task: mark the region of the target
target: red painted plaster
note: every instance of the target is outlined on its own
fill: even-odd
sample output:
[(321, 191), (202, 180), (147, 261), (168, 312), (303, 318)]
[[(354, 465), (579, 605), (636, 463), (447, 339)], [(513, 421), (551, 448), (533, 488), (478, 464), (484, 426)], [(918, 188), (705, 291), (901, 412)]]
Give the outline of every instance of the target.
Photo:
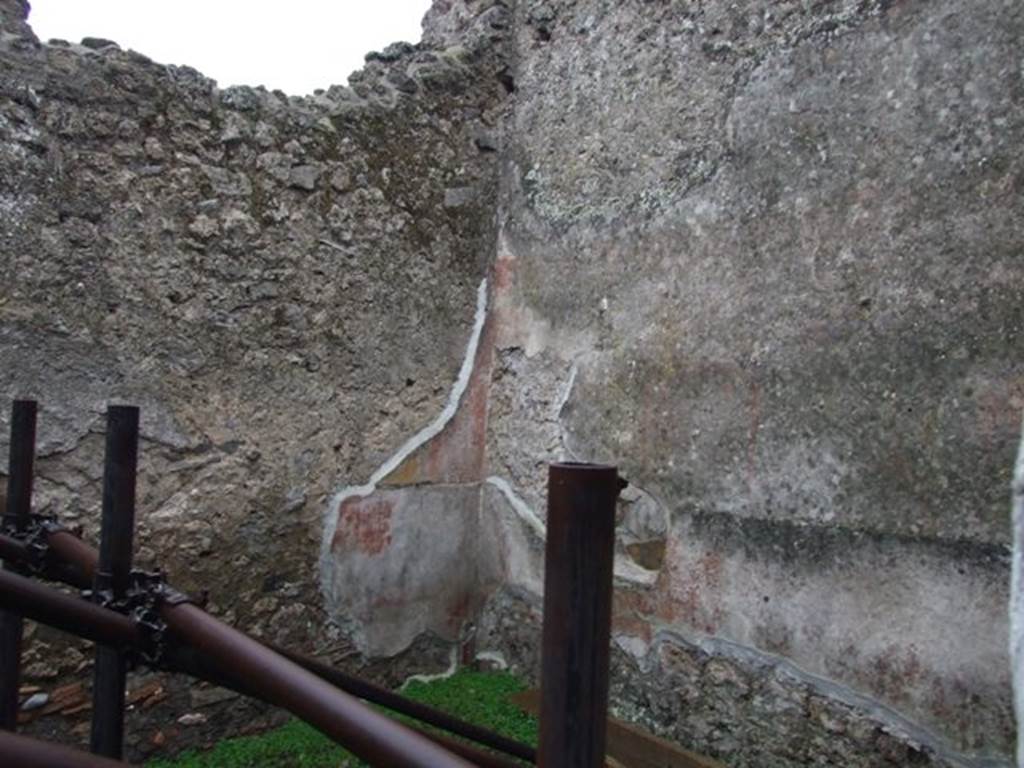
[(391, 517), (393, 509), (391, 501), (372, 498), (352, 498), (343, 502), (339, 510), (339, 520), (332, 544), (332, 551), (357, 551), (370, 555), (378, 555), (391, 544)]

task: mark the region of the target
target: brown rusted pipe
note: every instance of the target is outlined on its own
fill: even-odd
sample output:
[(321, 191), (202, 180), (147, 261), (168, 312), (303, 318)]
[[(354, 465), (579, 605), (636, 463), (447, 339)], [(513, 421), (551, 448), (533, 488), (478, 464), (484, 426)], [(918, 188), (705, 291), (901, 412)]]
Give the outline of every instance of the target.
[(172, 637), (164, 648), (161, 663), (171, 672), (184, 674), (205, 682), (230, 690), (247, 697), (273, 705), (274, 703), (265, 699), (249, 686), (231, 676), (221, 667), (192, 648), (178, 643)]
[[(142, 640), (133, 622), (120, 614), (38, 584), (27, 578), (0, 572), (0, 608), (34, 607), (23, 611), (30, 618), (93, 640), (129, 647), (137, 647)], [(198, 648), (180, 647), (171, 652), (172, 667), (288, 709), (335, 738), (346, 729), (344, 723), (325, 720), (327, 708), (311, 699), (308, 703), (300, 702), (305, 710), (319, 709), (319, 722), (297, 708), (295, 691), (279, 691), (273, 679), (254, 679), (250, 670), (237, 674), (237, 668), (209, 650), (205, 644), (197, 644)], [(388, 755), (392, 745), (385, 742), (384, 752), (361, 753), (346, 733), (340, 743), (374, 765), (417, 766), (460, 766), (477, 765), (483, 768), (511, 768), (516, 764), (440, 735), (409, 728), (409, 732), (400, 734), (408, 744), (395, 743), (393, 749), (412, 748), (426, 762), (416, 762), (416, 758), (401, 754), (393, 757)], [(335, 698), (344, 697), (350, 709), (362, 709), (358, 716), (376, 722), (377, 728), (406, 730), (403, 726), (367, 708), (356, 700), (239, 632), (226, 627), (194, 606), (183, 604), (173, 606), (165, 603), (160, 610), (169, 627), (181, 637), (192, 639), (188, 629), (183, 631), (167, 616), (189, 623), (187, 616), (200, 617), (200, 637), (205, 637), (217, 647), (217, 639), (226, 640), (228, 660), (237, 660), (240, 654), (232, 646), (232, 635), (242, 638), (249, 651), (257, 650), (282, 665), (289, 665)], [(51, 544), (55, 539), (62, 544), (61, 552), (85, 574), (97, 561), (96, 551), (68, 532), (62, 531), (50, 535)], [(364, 736), (370, 750), (379, 750), (381, 736), (368, 733)], [(267, 661), (255, 653), (256, 677), (266, 672)], [(348, 730), (365, 728), (365, 723), (355, 722)], [(477, 759), (469, 764), (460, 759), (456, 755)], [(384, 739), (395, 741), (385, 733)]]
[(91, 640), (116, 646), (133, 647), (138, 646), (142, 640), (141, 634), (133, 621), (127, 617), (84, 600), (37, 583), (29, 578), (5, 571), (0, 571), (0, 608), (20, 613), (36, 621)]
[[(25, 577), (5, 578), (5, 574), (0, 573), (0, 608), (10, 606), (22, 606), (29, 618), (90, 640), (106, 641), (126, 647), (141, 648), (142, 636), (132, 620), (116, 612), (83, 599), (77, 599)], [(190, 648), (171, 644), (165, 651), (165, 660), (170, 669), (235, 691), (244, 695), (259, 698), (253, 690), (224, 674), (224, 670)]]
[(434, 731), (413, 725), (408, 725), (408, 727), (453, 753), (461, 756), (480, 768), (524, 768), (522, 763), (506, 756), (483, 750), (475, 746)]
[(192, 604), (164, 602), (160, 608), (161, 617), (177, 636), (223, 667), (232, 676), (243, 680), (261, 695), (287, 709), (374, 766), (394, 766), (398, 768), (429, 768), (464, 767), (472, 764), (444, 749), (417, 733), (391, 720), (245, 635), (223, 624)]
[[(68, 595), (19, 575), (0, 572), (0, 607), (21, 607), (28, 618), (89, 640), (106, 642), (126, 648), (142, 649), (143, 636), (133, 621), (119, 613), (96, 605), (89, 601)], [(198, 679), (228, 688), (244, 695), (259, 698), (252, 689), (224, 674), (223, 670), (188, 647), (172, 645), (166, 649), (165, 660), (171, 670), (190, 675)]]
[[(125, 597), (131, 577), (136, 493), (140, 411), (138, 407), (126, 405), (109, 405), (107, 411), (106, 445), (104, 463), (101, 533), (98, 564), (93, 584), (93, 599), (100, 603), (106, 595), (118, 601)], [(98, 644), (95, 649), (93, 676), (90, 752), (119, 760), (123, 755), (125, 700), (128, 660), (121, 649)]]
[[(20, 534), (25, 532), (30, 520), (38, 404), (32, 400), (15, 400), (11, 413), (7, 490), (2, 519), (4, 528)], [(17, 723), (21, 650), (23, 631), (23, 618), (15, 613), (0, 610), (0, 728), (14, 731)], [(5, 559), (4, 570), (13, 571), (17, 569)]]
[(0, 534), (0, 559), (20, 564), (29, 562), (31, 555), (28, 545), (16, 538), (4, 534)]
[(536, 751), (533, 747), (476, 725), (459, 719), (421, 703), (406, 698), (394, 692), (365, 680), (332, 667), (306, 655), (285, 649), (273, 644), (267, 644), (271, 649), (339, 688), (357, 697), (486, 746), (529, 762), (535, 762)]
[(12, 406), (7, 487), (5, 507), (3, 511), (3, 525), (20, 533), (25, 531), (29, 524), (31, 511), (38, 405), (35, 400), (15, 400)]
[(19, 768), (122, 768), (130, 764), (100, 757), (52, 743), (45, 742), (11, 733), (0, 731), (0, 756), (3, 760), (3, 765)]
[(566, 463), (549, 466), (547, 534), (545, 562), (540, 734), (537, 765), (541, 768), (601, 768), (605, 763), (605, 747), (616, 499), (622, 487), (615, 466)]
[[(92, 579), (68, 559), (58, 555), (50, 557), (46, 565), (45, 577), (63, 583), (82, 589), (91, 589)], [(27, 543), (16, 537), (0, 534), (0, 559), (25, 566), (34, 565), (34, 556)], [(81, 550), (87, 553), (90, 548), (70, 532), (60, 530), (50, 534), (57, 545), (54, 549), (54, 554), (65, 549), (77, 551)]]
[(63, 529), (57, 529), (48, 533), (47, 540), (51, 554), (60, 561), (72, 565), (78, 573), (73, 574), (73, 585), (86, 589), (92, 586), (98, 561), (98, 551), (70, 531)]
[[(72, 532), (65, 529), (55, 529), (47, 533), (47, 543), (50, 549), (48, 567), (57, 571), (52, 575), (59, 581), (81, 589), (91, 589), (98, 556), (97, 551)], [(0, 558), (24, 565), (32, 564), (32, 554), (26, 542), (14, 536), (0, 534)]]

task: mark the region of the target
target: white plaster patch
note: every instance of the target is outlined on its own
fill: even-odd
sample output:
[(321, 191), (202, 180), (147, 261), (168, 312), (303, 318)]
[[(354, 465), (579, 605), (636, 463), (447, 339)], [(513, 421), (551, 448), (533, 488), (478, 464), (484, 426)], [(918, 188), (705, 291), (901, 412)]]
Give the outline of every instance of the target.
[(617, 581), (630, 584), (653, 585), (657, 579), (658, 572), (644, 568), (631, 560), (617, 555), (614, 562), (614, 576)]
[(434, 674), (414, 674), (407, 678), (398, 689), (403, 692), (409, 684), (413, 682), (427, 683), (448, 678), (452, 676), (456, 672), (458, 667), (457, 660), (457, 647), (453, 646), (450, 650), (449, 657), (449, 665), (447, 669), (442, 672)]
[(614, 635), (612, 639), (615, 644), (624, 652), (638, 662), (645, 662), (651, 644), (639, 636), (625, 635)]
[(486, 662), (493, 665), (500, 670), (507, 670), (509, 665), (504, 655), (498, 651), (481, 651), (475, 654), (475, 660), (481, 662)]

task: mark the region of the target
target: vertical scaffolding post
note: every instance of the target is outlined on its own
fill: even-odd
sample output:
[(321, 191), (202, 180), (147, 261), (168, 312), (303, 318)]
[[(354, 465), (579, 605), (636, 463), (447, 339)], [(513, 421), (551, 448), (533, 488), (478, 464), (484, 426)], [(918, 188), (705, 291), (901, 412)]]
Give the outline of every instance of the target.
[[(124, 599), (129, 582), (132, 558), (139, 423), (139, 410), (136, 406), (108, 406), (99, 561), (94, 580), (94, 593), (98, 601)], [(92, 753), (119, 760), (123, 750), (124, 710), (126, 675), (126, 660), (122, 649), (97, 644), (96, 648), (93, 691), (93, 713), (90, 746)]]
[[(37, 403), (32, 400), (16, 400), (12, 405), (6, 507), (3, 513), (3, 530), (23, 533), (28, 526), (31, 508), (37, 415)], [(15, 730), (17, 722), (20, 661), (23, 626), (22, 615), (0, 610), (0, 729)], [(10, 565), (5, 563), (5, 569), (16, 570)]]
[(545, 565), (540, 734), (537, 766), (541, 768), (601, 768), (604, 764), (608, 690), (608, 676), (616, 501), (622, 485), (616, 467), (568, 463), (549, 466), (547, 534)]

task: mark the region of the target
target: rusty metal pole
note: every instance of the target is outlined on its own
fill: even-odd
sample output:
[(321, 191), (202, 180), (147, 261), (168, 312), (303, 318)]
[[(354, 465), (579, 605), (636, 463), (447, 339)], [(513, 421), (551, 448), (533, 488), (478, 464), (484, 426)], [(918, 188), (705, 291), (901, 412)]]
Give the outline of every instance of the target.
[(143, 636), (133, 619), (83, 599), (38, 583), (31, 578), (0, 570), (0, 607), (16, 612), (35, 621), (87, 639), (121, 648), (136, 648), (142, 646)]
[[(99, 562), (94, 579), (93, 591), (97, 600), (122, 600), (128, 588), (132, 557), (139, 422), (139, 410), (136, 406), (108, 406)], [(127, 668), (125, 655), (121, 649), (103, 645), (96, 645), (93, 691), (93, 709), (90, 748), (93, 753), (116, 759), (122, 758), (126, 675)]]
[(61, 580), (80, 589), (89, 589), (93, 586), (98, 562), (98, 551), (69, 530), (63, 529), (56, 529), (48, 532), (46, 541), (53, 559), (66, 568)]
[(452, 753), (468, 760), (471, 765), (477, 768), (523, 768), (523, 764), (519, 761), (494, 752), (490, 752), (460, 740), (415, 724), (409, 724), (407, 727), (432, 741)]
[(10, 564), (20, 564), (29, 562), (31, 559), (31, 552), (29, 546), (16, 537), (0, 534), (0, 559), (4, 560), (8, 570), (17, 571), (17, 568), (11, 568)]
[[(17, 400), (13, 403), (11, 418), (6, 508), (3, 514), (3, 530), (23, 533), (28, 526), (31, 508), (37, 413), (37, 402), (30, 400)], [(18, 698), (23, 621), (21, 614), (0, 610), (0, 729), (15, 730), (17, 724)], [(6, 560), (3, 568), (16, 571)]]
[(7, 507), (4, 513), (4, 527), (22, 534), (28, 526), (31, 503), (38, 403), (32, 400), (16, 400), (13, 404), (11, 417), (9, 459), (9, 470), (7, 486)]
[(547, 533), (545, 572), (540, 726), (538, 768), (600, 768), (604, 765), (616, 499), (622, 486), (615, 467), (584, 464), (554, 464), (549, 469)]

